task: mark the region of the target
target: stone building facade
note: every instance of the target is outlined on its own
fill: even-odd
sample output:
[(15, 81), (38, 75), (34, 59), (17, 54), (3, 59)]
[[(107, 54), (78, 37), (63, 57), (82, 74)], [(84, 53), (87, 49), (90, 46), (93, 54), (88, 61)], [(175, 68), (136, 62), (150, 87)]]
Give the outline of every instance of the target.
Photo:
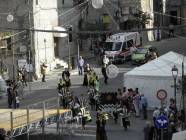
[[(77, 30), (77, 25), (83, 5), (77, 8), (73, 8), (74, 6), (74, 0), (70, 0), (66, 1), (62, 0), (6, 0), (0, 0), (0, 17), (1, 21), (0, 23), (0, 27), (5, 29), (5, 28), (28, 29), (55, 30), (68, 30), (69, 26), (73, 28), (73, 30)], [(72, 43), (68, 43), (68, 36), (62, 38), (55, 34), (57, 33), (37, 32), (38, 31), (31, 32), (24, 30), (9, 30), (9, 32), (12, 32), (13, 37), (14, 42), (11, 50), (2, 50), (5, 59), (3, 63), (5, 63), (8, 69), (10, 78), (11, 78), (15, 75), (18, 68), (18, 62), (22, 63), (26, 61), (28, 65), (30, 63), (28, 71), (34, 72), (37, 76), (40, 76), (40, 66), (44, 61), (48, 66), (48, 70), (53, 70), (56, 66), (56, 59), (60, 61), (62, 58), (65, 66), (66, 64), (67, 58), (72, 55), (76, 54), (77, 50), (74, 36)], [(14, 18), (12, 22), (7, 22), (7, 16), (11, 14)], [(12, 69), (14, 64), (15, 70), (14, 75)], [(68, 51), (70, 47), (70, 52)]]

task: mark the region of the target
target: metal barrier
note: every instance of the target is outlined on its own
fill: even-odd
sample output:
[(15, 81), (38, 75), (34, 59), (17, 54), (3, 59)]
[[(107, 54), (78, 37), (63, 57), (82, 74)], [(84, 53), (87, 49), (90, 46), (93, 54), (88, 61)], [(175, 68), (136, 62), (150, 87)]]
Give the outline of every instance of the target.
[(15, 137), (24, 134), (28, 133), (27, 134), (29, 137), (29, 133), (32, 133), (40, 130), (43, 133), (45, 133), (45, 129), (47, 125), (48, 126), (53, 123), (56, 123), (56, 132), (59, 132), (59, 126), (61, 121), (65, 122), (68, 118), (72, 118), (72, 115), (71, 110), (65, 110), (60, 108), (59, 103), (59, 98), (51, 98), (51, 99), (41, 102), (30, 105), (25, 109), (4, 109), (0, 110), (0, 128), (4, 128), (6, 131), (10, 131), (11, 137)]

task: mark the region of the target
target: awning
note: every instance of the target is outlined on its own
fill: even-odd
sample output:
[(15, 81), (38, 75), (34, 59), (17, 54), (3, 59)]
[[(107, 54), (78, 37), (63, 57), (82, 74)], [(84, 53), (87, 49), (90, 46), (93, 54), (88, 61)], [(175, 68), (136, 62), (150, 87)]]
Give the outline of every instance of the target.
[[(69, 35), (66, 33), (53, 33), (54, 37), (65, 37)], [(64, 27), (57, 26), (52, 28), (54, 29), (52, 30), (61, 31), (67, 31)]]

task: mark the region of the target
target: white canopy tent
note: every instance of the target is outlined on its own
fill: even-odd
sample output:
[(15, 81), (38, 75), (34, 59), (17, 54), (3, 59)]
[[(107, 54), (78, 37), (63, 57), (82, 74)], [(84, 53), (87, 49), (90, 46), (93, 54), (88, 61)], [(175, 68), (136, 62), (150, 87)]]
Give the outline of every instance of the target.
[(177, 132), (173, 134), (172, 139), (173, 140), (185, 140), (186, 138), (186, 131), (179, 131), (181, 132)]
[[(174, 52), (169, 52), (164, 55), (163, 55), (158, 58), (143, 65), (139, 67), (137, 67), (130, 71), (124, 74), (124, 78), (123, 83), (124, 81), (124, 85), (127, 89), (130, 88), (134, 88), (132, 89), (139, 88), (140, 93), (145, 95), (146, 96), (148, 100), (149, 106), (150, 107), (160, 106), (160, 102), (157, 98), (156, 96), (158, 89), (162, 89), (166, 90), (168, 95), (166, 101), (164, 102), (168, 103), (170, 98), (174, 98), (174, 89), (173, 84), (174, 86), (174, 81), (172, 75), (172, 71), (171, 71), (174, 65), (178, 68), (178, 73), (177, 84), (179, 83), (182, 73), (182, 63), (184, 59), (183, 55), (178, 54)], [(181, 90), (177, 90), (177, 105), (180, 104)], [(186, 63), (183, 65), (186, 66)]]

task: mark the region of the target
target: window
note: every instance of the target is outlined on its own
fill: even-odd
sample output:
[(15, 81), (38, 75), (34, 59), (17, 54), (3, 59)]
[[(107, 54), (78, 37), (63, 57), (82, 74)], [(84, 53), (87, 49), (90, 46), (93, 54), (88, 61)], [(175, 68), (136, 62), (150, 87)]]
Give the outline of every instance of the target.
[(126, 49), (126, 42), (124, 42), (122, 46), (122, 51), (126, 51), (127, 47)]
[(132, 39), (128, 41), (127, 42), (127, 47), (129, 48), (133, 46), (133, 40)]
[(177, 11), (170, 11), (170, 15), (171, 15), (170, 19), (170, 23), (174, 24), (172, 25), (177, 25), (178, 24)]
[(113, 44), (112, 51), (119, 51), (121, 48), (122, 42), (114, 42)]

